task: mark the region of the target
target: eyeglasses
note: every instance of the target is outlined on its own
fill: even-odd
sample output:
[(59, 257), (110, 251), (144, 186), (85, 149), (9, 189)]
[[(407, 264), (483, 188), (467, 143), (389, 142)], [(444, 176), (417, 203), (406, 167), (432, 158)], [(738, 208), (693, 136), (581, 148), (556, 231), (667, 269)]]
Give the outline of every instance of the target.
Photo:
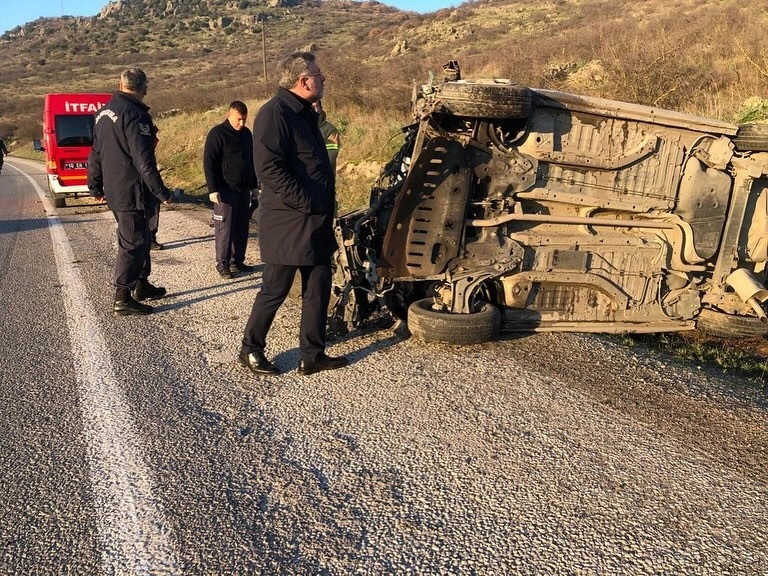
[(317, 72), (319, 73), (315, 73), (305, 74), (300, 77), (304, 78), (307, 78), (315, 76), (321, 76), (323, 75), (322, 72)]

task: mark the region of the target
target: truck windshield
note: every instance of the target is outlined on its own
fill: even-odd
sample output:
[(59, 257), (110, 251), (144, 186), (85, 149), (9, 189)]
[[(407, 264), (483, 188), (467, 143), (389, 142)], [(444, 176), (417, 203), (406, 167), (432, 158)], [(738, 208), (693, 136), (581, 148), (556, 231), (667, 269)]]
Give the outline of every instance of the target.
[(58, 115), (55, 119), (57, 144), (59, 147), (90, 146), (93, 144), (93, 131), (95, 118), (93, 114), (86, 114), (82, 115)]

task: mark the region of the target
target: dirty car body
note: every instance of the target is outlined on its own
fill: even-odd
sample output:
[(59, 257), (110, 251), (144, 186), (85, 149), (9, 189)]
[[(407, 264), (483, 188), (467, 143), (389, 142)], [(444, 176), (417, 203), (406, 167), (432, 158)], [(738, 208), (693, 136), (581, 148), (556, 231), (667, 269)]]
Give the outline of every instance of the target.
[(428, 340), (461, 343), (483, 342), (501, 331), (665, 332), (700, 328), (720, 336), (761, 335), (767, 333), (765, 264), (768, 259), (768, 133), (763, 126), (743, 126), (646, 106), (519, 86), (507, 80), (460, 80), (457, 66), (448, 64), (452, 79), (415, 87), (412, 105), (415, 123), (405, 128), (405, 144), (385, 168), (372, 191), (369, 207), (337, 218), (336, 233), (340, 248), (337, 257), (331, 318), (337, 324), (355, 328), (383, 310), (407, 322), (411, 332)]

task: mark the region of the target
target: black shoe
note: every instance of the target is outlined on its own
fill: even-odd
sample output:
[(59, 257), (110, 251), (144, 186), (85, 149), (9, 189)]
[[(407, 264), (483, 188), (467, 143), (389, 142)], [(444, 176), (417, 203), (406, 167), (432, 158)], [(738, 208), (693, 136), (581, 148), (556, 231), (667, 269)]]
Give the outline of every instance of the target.
[(255, 269), (255, 267), (251, 265), (248, 265), (244, 263), (234, 263), (233, 266), (237, 272), (253, 272)]
[(139, 303), (129, 296), (124, 299), (117, 299), (114, 301), (113, 310), (114, 315), (118, 316), (137, 315), (146, 315), (152, 313), (153, 309), (151, 306)]
[(232, 279), (233, 275), (232, 274), (231, 267), (227, 266), (226, 267), (219, 269), (217, 267), (217, 271), (220, 276), (225, 279)]
[(347, 358), (342, 356), (338, 357), (333, 357), (323, 354), (314, 361), (300, 360), (298, 368), (298, 373), (302, 375), (307, 375), (326, 370), (333, 370), (345, 367), (350, 363)]
[(146, 279), (140, 279), (136, 285), (133, 292), (133, 297), (136, 301), (151, 300), (162, 298), (167, 294), (167, 290), (163, 287), (157, 287), (153, 285)]
[(270, 362), (267, 359), (261, 351), (256, 351), (248, 353), (241, 351), (238, 356), (238, 360), (240, 364), (246, 367), (253, 373), (259, 375), (278, 375), (281, 373), (279, 369)]
[(152, 240), (150, 246), (150, 250), (162, 250), (164, 249), (164, 245), (160, 243), (159, 244), (156, 240)]

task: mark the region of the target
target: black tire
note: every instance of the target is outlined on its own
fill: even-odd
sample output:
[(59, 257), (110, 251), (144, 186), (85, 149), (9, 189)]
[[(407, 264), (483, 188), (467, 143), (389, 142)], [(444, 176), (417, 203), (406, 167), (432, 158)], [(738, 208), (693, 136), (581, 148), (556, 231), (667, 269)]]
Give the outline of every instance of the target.
[(733, 140), (736, 149), (742, 151), (768, 151), (768, 124), (740, 124), (737, 133)]
[(66, 205), (66, 201), (64, 197), (54, 197), (53, 200), (54, 207), (59, 208), (64, 208)]
[(438, 342), (452, 344), (478, 344), (486, 342), (497, 336), (500, 330), (501, 316), (499, 309), (487, 302), (481, 302), (479, 311), (471, 314), (457, 314), (434, 310), (432, 306), (434, 301), (431, 297), (412, 302), (408, 310), (408, 328), (413, 336), (428, 342)]
[(704, 333), (714, 337), (729, 338), (760, 337), (768, 335), (768, 324), (763, 324), (757, 316), (745, 316), (733, 315), (710, 309), (703, 309), (700, 313), (697, 319), (696, 327)]
[(442, 111), (459, 116), (471, 116), (483, 118), (505, 118), (524, 119), (531, 115), (532, 103), (532, 92), (526, 87), (510, 83), (497, 83), (490, 81), (476, 83), (467, 81), (447, 82), (440, 87), (438, 99), (442, 105)]

